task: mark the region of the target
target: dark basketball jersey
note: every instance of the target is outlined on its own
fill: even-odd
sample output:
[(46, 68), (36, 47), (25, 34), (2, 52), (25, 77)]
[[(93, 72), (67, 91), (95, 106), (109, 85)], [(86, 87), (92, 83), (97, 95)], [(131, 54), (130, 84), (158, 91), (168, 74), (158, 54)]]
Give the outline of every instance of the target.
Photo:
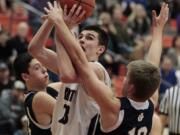
[(148, 107), (145, 109), (138, 109), (138, 110), (133, 107), (130, 102), (128, 98), (124, 97), (122, 97), (121, 99), (120, 97), (121, 105), (119, 118), (121, 122), (121, 123), (118, 128), (114, 129), (111, 131), (107, 133), (101, 133), (104, 135), (149, 135), (149, 134), (151, 130), (152, 124), (152, 120), (154, 108), (153, 103), (149, 100), (147, 101)]
[(99, 119), (100, 121), (100, 115), (98, 114), (94, 116), (91, 120), (91, 122), (88, 130), (88, 134), (86, 135), (100, 135), (101, 133), (100, 124)]
[[(35, 95), (38, 92), (29, 92), (27, 95), (24, 103), (26, 114), (29, 120), (29, 129), (28, 134), (31, 135), (51, 135), (50, 125), (48, 126), (43, 126), (38, 123), (36, 119), (33, 111), (32, 106), (33, 99)], [(47, 87), (46, 91), (47, 91), (48, 94), (55, 98), (58, 96), (58, 92), (52, 88), (51, 87)]]

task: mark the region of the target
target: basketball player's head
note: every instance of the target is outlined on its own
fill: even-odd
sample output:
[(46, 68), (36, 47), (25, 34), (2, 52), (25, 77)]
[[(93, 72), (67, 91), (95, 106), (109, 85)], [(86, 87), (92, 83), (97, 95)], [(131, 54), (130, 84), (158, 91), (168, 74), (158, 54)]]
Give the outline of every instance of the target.
[(142, 60), (136, 60), (138, 61), (134, 61), (128, 64), (128, 69), (126, 78), (124, 81), (123, 92), (124, 96), (130, 97), (138, 101), (142, 102), (150, 98), (154, 93), (159, 86), (160, 82), (160, 73), (158, 67), (157, 67), (150, 63)]
[(36, 59), (35, 59), (28, 54), (29, 53), (25, 53), (20, 55), (15, 59), (14, 64), (14, 68), (17, 78), (21, 80), (30, 88), (34, 88), (34, 90), (39, 89), (44, 89), (47, 85), (49, 81), (49, 77), (46, 68)]
[(101, 56), (106, 50), (109, 42), (109, 38), (107, 33), (99, 27), (97, 26), (89, 26), (84, 28), (83, 28), (80, 33), (78, 37), (79, 42), (81, 46), (85, 53), (88, 60), (89, 61), (94, 61), (98, 60), (99, 56)]

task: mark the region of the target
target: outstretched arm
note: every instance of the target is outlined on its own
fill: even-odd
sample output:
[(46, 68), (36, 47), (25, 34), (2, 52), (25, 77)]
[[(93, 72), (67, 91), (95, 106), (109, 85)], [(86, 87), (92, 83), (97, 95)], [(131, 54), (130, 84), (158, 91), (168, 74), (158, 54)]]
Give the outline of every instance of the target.
[[(36, 34), (33, 38), (29, 45), (29, 49), (28, 49), (31, 55), (36, 58), (44, 65), (50, 70), (56, 73), (56, 74), (60, 74), (60, 77), (65, 81), (69, 83), (77, 80), (77, 77), (74, 69), (69, 57), (66, 52), (64, 48), (61, 44), (60, 40), (57, 38), (55, 40), (55, 44), (59, 47), (57, 48), (58, 54), (58, 55), (53, 51), (49, 49), (47, 49), (44, 45), (52, 29), (53, 25), (50, 21), (46, 20), (45, 21)], [(71, 14), (70, 13), (67, 15), (62, 16), (66, 19), (66, 22), (71, 29), (73, 25), (73, 22), (69, 23), (66, 17)], [(56, 35), (54, 36), (58, 37)], [(66, 11), (66, 8), (65, 9)]]
[(148, 50), (147, 60), (158, 67), (159, 67), (160, 60), (162, 52), (162, 42), (163, 30), (166, 23), (168, 19), (169, 14), (169, 10), (168, 5), (169, 4), (163, 3), (159, 16), (156, 15), (156, 11), (153, 11), (152, 14), (153, 18), (152, 21), (153, 19), (153, 24), (152, 26), (153, 30), (152, 41), (149, 51)]
[[(79, 81), (77, 75), (70, 59), (69, 56), (66, 51), (63, 44), (62, 45), (61, 39), (58, 35), (58, 33), (56, 29), (55, 36), (56, 47), (57, 55), (57, 59), (58, 69), (60, 73), (60, 77), (63, 82), (69, 82), (67, 83), (73, 82), (77, 82)], [(77, 7), (75, 4), (68, 13), (67, 9), (67, 5), (65, 5), (63, 14), (63, 18), (65, 22), (69, 29), (71, 29), (78, 25), (79, 16), (73, 15), (75, 14), (79, 14), (81, 9), (79, 8), (75, 13), (75, 10)]]
[[(152, 41), (149, 51), (148, 50), (147, 60), (151, 63), (158, 67), (159, 67), (160, 60), (162, 52), (162, 44), (163, 30), (166, 23), (168, 19), (169, 14), (169, 10), (168, 5), (169, 4), (163, 3), (159, 16), (157, 16), (155, 11), (152, 12), (153, 19), (152, 19), (153, 21), (152, 25), (153, 29)], [(151, 99), (153, 102), (155, 106), (156, 106), (158, 99), (158, 90), (156, 90), (156, 91), (152, 97), (151, 98)]]
[(62, 9), (58, 6), (56, 2), (54, 2), (54, 5), (49, 6), (49, 9), (46, 9), (48, 19), (54, 24), (58, 33), (58, 35), (61, 39), (62, 43), (66, 46), (64, 46), (68, 53), (72, 61), (77, 72), (80, 77), (82, 82), (83, 82), (84, 86), (88, 92), (94, 99), (97, 102), (101, 109), (101, 116), (104, 129), (105, 128), (112, 126), (117, 120), (120, 105), (118, 100), (114, 97), (112, 92), (111, 89), (98, 79), (95, 73), (90, 66), (84, 53), (82, 49), (77, 41), (72, 35), (65, 23), (63, 19), (63, 14)]

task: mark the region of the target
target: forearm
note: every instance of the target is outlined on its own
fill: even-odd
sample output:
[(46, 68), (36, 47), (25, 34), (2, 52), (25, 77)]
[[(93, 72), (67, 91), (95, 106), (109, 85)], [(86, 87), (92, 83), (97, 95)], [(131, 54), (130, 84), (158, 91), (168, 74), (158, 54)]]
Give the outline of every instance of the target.
[(77, 76), (74, 68), (68, 54), (67, 53), (64, 47), (61, 42), (59, 37), (58, 36), (56, 32), (55, 35), (56, 48), (57, 54), (57, 61), (59, 73), (61, 78), (60, 80), (67, 83), (76, 82), (77, 80)]
[(163, 133), (165, 127), (168, 123), (167, 122), (168, 119), (167, 116), (166, 116), (162, 114), (160, 115), (161, 125), (162, 123), (161, 133)]
[(57, 56), (55, 52), (49, 49), (48, 49), (44, 46), (46, 41), (47, 41), (47, 39), (53, 27), (53, 23), (52, 25), (48, 20), (46, 20), (37, 32), (31, 41), (28, 47), (28, 51), (31, 55), (37, 59), (46, 67), (53, 72), (57, 74), (58, 74), (57, 64), (56, 60), (57, 62)]
[(160, 30), (156, 29), (156, 31), (155, 29), (153, 33), (152, 42), (147, 56), (147, 60), (153, 64), (157, 66), (159, 66), (161, 54), (162, 52), (162, 42), (163, 30)]
[(150, 98), (154, 105), (154, 108), (156, 108), (158, 104), (159, 92), (159, 90), (157, 89), (151, 98)]
[(47, 19), (42, 25), (35, 35), (32, 39), (28, 47), (29, 52), (34, 54), (34, 55), (38, 54), (37, 55), (39, 54), (39, 50), (43, 49), (45, 44), (45, 42), (46, 42), (53, 27), (53, 23), (52, 25)]

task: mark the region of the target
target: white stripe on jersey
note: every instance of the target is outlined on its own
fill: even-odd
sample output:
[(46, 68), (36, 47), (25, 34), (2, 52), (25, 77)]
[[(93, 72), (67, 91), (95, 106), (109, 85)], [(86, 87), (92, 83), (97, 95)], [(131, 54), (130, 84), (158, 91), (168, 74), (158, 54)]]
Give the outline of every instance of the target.
[(32, 118), (28, 107), (26, 107), (27, 111), (27, 115), (28, 115), (30, 119), (33, 123), (34, 124), (39, 128), (42, 129), (48, 129), (52, 126), (50, 125), (45, 126), (38, 124), (40, 123), (38, 123)]
[(169, 116), (170, 120), (169, 118), (169, 131), (173, 133), (180, 134), (180, 97), (179, 99), (180, 95), (180, 87), (176, 86), (175, 86), (168, 89), (167, 89), (165, 94), (160, 104), (160, 112)]

